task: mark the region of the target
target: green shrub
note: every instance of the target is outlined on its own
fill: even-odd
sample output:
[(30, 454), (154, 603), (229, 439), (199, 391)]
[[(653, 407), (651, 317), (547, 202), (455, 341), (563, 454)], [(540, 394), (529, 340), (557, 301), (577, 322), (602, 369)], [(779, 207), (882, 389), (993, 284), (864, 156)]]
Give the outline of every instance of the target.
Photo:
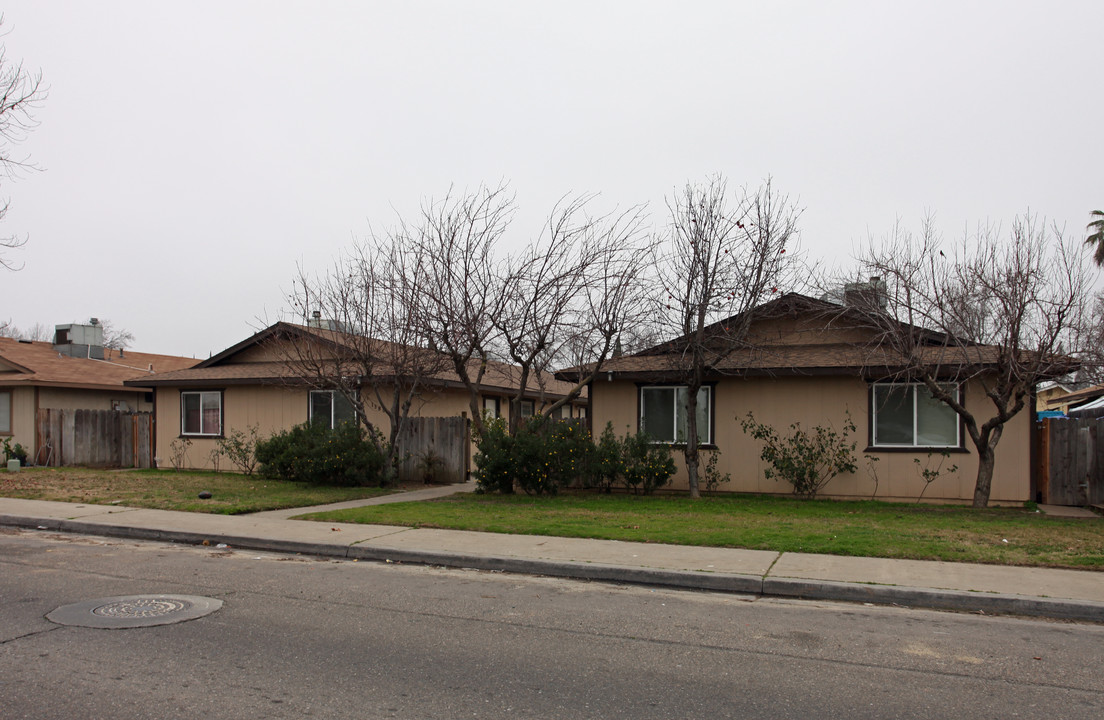
[(746, 419), (741, 422), (744, 432), (765, 443), (760, 457), (770, 465), (763, 471), (766, 478), (778, 478), (788, 481), (792, 485), (794, 494), (812, 499), (832, 478), (841, 473), (856, 471), (855, 442), (848, 442), (848, 435), (857, 430), (848, 412), (842, 431), (818, 425), (809, 432), (801, 428), (800, 423), (790, 425), (792, 432), (788, 437), (780, 437), (773, 427), (755, 421), (753, 414), (749, 412)]
[(615, 435), (612, 423), (608, 422), (594, 447), (590, 469), (586, 477), (588, 487), (594, 487), (605, 493), (609, 494), (614, 486), (623, 478), (623, 445)]
[(15, 459), (19, 460), (21, 466), (28, 466), (28, 454), (25, 448), (18, 442), (12, 445), (10, 438), (5, 438), (2, 443), (2, 447), (5, 463), (11, 459)]
[(584, 478), (589, 473), (593, 448), (588, 431), (582, 423), (567, 421), (556, 421), (538, 416), (523, 420), (514, 436), (509, 435), (504, 421), (500, 418), (490, 420), (477, 440), (476, 477), (480, 492), (513, 493), (515, 485), (528, 494), (543, 495), (555, 495), (559, 489)]
[(485, 418), (484, 429), (476, 438), (477, 453), (474, 458), (476, 466), (475, 475), (479, 492), (493, 492), (508, 494), (513, 492), (514, 473), (515, 463), (512, 456), (513, 438), (509, 435), (504, 418)]
[(651, 494), (657, 489), (669, 483), (675, 471), (676, 467), (668, 446), (653, 443), (650, 436), (643, 432), (639, 432), (633, 435), (626, 435), (622, 440), (622, 465), (621, 474), (626, 487), (636, 494)]
[(369, 438), (361, 427), (353, 423), (342, 423), (332, 430), (322, 425), (305, 423), (256, 443), (256, 456), (260, 473), (265, 476), (318, 485), (345, 486), (364, 486), (381, 485), (385, 477), (386, 455), (381, 451), (382, 439)]
[(528, 494), (554, 495), (562, 488), (576, 482), (608, 493), (618, 483), (637, 493), (649, 494), (668, 483), (676, 468), (668, 446), (654, 444), (644, 432), (617, 438), (609, 423), (595, 445), (585, 424), (575, 421), (557, 421), (534, 416), (522, 422), (515, 436), (510, 436), (502, 419), (491, 419), (485, 423), (485, 431), (477, 438), (476, 475), (479, 492), (513, 493), (516, 486)]

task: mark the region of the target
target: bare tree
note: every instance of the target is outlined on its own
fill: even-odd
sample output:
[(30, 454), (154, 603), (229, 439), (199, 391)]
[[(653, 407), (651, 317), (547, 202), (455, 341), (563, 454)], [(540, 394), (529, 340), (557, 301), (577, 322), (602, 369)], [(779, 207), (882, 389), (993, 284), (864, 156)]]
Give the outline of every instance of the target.
[[(53, 341), (55, 332), (53, 328), (38, 321), (27, 329), (21, 329), (8, 321), (0, 322), (0, 336), (33, 341)], [(106, 319), (97, 322), (103, 331), (103, 347), (119, 350), (123, 350), (131, 346), (135, 339), (133, 334), (122, 328), (116, 328), (112, 322)]]
[[(21, 62), (12, 62), (7, 58), (5, 45), (0, 44), (0, 173), (11, 179), (20, 169), (28, 169), (32, 167), (26, 158), (20, 159), (13, 156), (12, 146), (23, 141), (29, 131), (37, 125), (32, 112), (46, 98), (46, 91), (43, 86), (41, 73), (33, 73), (26, 70)], [(19, 269), (14, 263), (5, 257), (3, 251), (18, 248), (26, 243), (26, 238), (10, 236), (0, 238), (0, 267), (9, 270)], [(9, 205), (6, 201), (0, 207), (0, 221), (6, 216)], [(0, 26), (4, 17), (0, 14)]]
[(49, 327), (39, 322), (36, 323), (26, 329), (22, 329), (16, 326), (9, 321), (0, 322), (0, 337), (9, 337), (15, 339), (34, 341), (52, 341), (54, 336), (54, 331)]
[(626, 322), (641, 315), (642, 294), (636, 284), (646, 268), (648, 245), (641, 231), (642, 211), (637, 207), (623, 213), (593, 217), (587, 212), (592, 196), (565, 198), (551, 211), (546, 227), (535, 244), (511, 256), (500, 254), (499, 245), (515, 213), (514, 199), (503, 185), (466, 194), (449, 194), (443, 201), (426, 203), (418, 224), (406, 227), (408, 265), (425, 269), (428, 280), (417, 303), (418, 325), (428, 345), (449, 357), (459, 381), (468, 391), (471, 414), (477, 431), (483, 431), (480, 391), (489, 368), (501, 359), (510, 365), (497, 365), (495, 373), (509, 372), (511, 388), (511, 431), (516, 433), (523, 399), (534, 391), (543, 402), (552, 364), (574, 361), (581, 369), (572, 388), (539, 411), (551, 413), (576, 399), (611, 353)]
[[(656, 344), (651, 317), (654, 311), (646, 289), (652, 284), (653, 256), (656, 238), (642, 231), (642, 209), (635, 208), (617, 217), (608, 217), (599, 234), (603, 250), (594, 256), (586, 272), (586, 282), (572, 309), (571, 331), (558, 354), (559, 361), (574, 369), (560, 375), (575, 381), (574, 385), (562, 402), (569, 402), (594, 380), (610, 358)], [(554, 404), (548, 411), (556, 410)]]
[(471, 193), (450, 192), (443, 200), (424, 203), (418, 222), (402, 226), (407, 265), (424, 276), (424, 282), (414, 289), (412, 303), (416, 316), (416, 325), (428, 346), (446, 356), (459, 380), (468, 391), (472, 420), (477, 432), (484, 431), (479, 391), (493, 354), (495, 328), (492, 320), (503, 307), (504, 293), (496, 257), (497, 246), (515, 214), (515, 202), (506, 185), (491, 188), (484, 186)]
[[(416, 325), (416, 303), (426, 278), (424, 268), (406, 265), (410, 257), (401, 250), (402, 235), (389, 234), (381, 237), (373, 236), (356, 247), (351, 254), (339, 259), (328, 273), (312, 278), (301, 270), (290, 302), (312, 327), (305, 335), (300, 329), (285, 333), (272, 344), (292, 369), (297, 381), (305, 381), (311, 388), (333, 391), (349, 403), (359, 423), (370, 430), (392, 469), (398, 467), (398, 441), (418, 401), (435, 388), (434, 379), (448, 367), (448, 357), (419, 344), (421, 334)], [(373, 408), (383, 412), (388, 421), (388, 428), (376, 428), (368, 411)]]
[(108, 319), (104, 319), (99, 321), (103, 334), (103, 347), (118, 350), (124, 350), (133, 346), (135, 339), (134, 335), (129, 331), (120, 327), (116, 327), (114, 323)]
[(531, 385), (535, 386), (542, 406), (547, 390), (546, 381), (554, 364), (573, 361), (586, 370), (579, 374), (573, 387), (542, 410), (546, 415), (575, 400), (611, 355), (622, 328), (641, 314), (645, 303), (638, 284), (645, 268), (648, 248), (642, 230), (642, 212), (639, 207), (620, 214), (592, 217), (586, 212), (591, 196), (579, 196), (561, 201), (553, 210), (541, 238), (524, 252), (508, 260), (502, 282), (503, 292), (502, 308), (491, 318), (508, 360), (517, 368), (518, 378), (511, 402), (510, 429), (516, 433), (521, 415), (521, 402)]
[[(880, 277), (885, 283), (885, 307), (856, 308), (867, 326), (875, 331), (871, 345), (879, 350), (877, 365), (894, 368), (893, 377), (923, 383), (932, 397), (946, 404), (959, 416), (979, 456), (973, 506), (985, 507), (989, 501), (997, 445), (1007, 422), (1027, 407), (1037, 383), (1066, 374), (1077, 367), (1069, 355), (1081, 349), (1089, 285), (1077, 244), (1066, 241), (1057, 226), (1048, 230), (1045, 223), (1029, 215), (1015, 220), (1006, 239), (998, 228), (986, 227), (944, 251), (931, 218), (925, 220), (919, 238), (898, 226), (887, 238), (864, 249), (860, 259), (865, 273)], [(983, 406), (970, 405), (958, 389), (968, 384), (980, 387), (989, 403)]]
[(699, 394), (709, 374), (719, 372), (718, 366), (735, 351), (748, 347), (748, 332), (756, 306), (796, 280), (797, 263), (792, 248), (801, 211), (786, 196), (777, 194), (769, 178), (759, 189), (730, 193), (725, 178), (716, 176), (699, 185), (690, 184), (667, 202), (671, 216), (668, 231), (656, 261), (662, 295), (656, 299), (656, 318), (667, 335), (678, 334), (661, 347), (679, 357), (679, 369), (685, 389), (685, 457), (691, 497), (699, 498)]

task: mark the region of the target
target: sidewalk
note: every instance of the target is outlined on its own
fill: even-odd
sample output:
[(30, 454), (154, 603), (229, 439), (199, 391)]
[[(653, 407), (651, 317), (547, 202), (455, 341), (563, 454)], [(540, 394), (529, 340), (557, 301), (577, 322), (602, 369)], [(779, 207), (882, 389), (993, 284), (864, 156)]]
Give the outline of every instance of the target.
[[(753, 550), (698, 547), (371, 525), (321, 523), (286, 519), (307, 509), (235, 516), (0, 498), (0, 525), (45, 530), (210, 545), (224, 543), (232, 547), (353, 559), (416, 563), (551, 576), (729, 592), (761, 596), (875, 603), (974, 612), (1023, 615), (1104, 623), (1104, 572), (820, 555)], [(420, 499), (412, 493), (394, 497), (386, 502)]]

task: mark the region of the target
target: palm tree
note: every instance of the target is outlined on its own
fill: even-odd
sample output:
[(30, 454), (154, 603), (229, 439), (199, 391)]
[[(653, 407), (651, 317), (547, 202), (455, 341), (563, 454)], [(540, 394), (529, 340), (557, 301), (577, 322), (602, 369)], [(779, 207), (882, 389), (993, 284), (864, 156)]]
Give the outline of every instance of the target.
[(1094, 219), (1086, 226), (1090, 233), (1085, 240), (1085, 245), (1095, 246), (1094, 257), (1095, 263), (1099, 266), (1104, 267), (1104, 211), (1098, 210), (1093, 210), (1090, 214)]

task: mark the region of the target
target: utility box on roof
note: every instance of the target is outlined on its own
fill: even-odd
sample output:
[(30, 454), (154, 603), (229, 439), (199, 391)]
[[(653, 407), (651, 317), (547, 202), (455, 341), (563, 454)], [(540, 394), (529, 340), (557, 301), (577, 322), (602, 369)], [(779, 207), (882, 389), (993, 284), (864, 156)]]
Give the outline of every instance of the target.
[(54, 348), (57, 352), (74, 357), (81, 357), (99, 359), (104, 359), (103, 336), (103, 327), (94, 319), (88, 324), (68, 324), (55, 326)]

